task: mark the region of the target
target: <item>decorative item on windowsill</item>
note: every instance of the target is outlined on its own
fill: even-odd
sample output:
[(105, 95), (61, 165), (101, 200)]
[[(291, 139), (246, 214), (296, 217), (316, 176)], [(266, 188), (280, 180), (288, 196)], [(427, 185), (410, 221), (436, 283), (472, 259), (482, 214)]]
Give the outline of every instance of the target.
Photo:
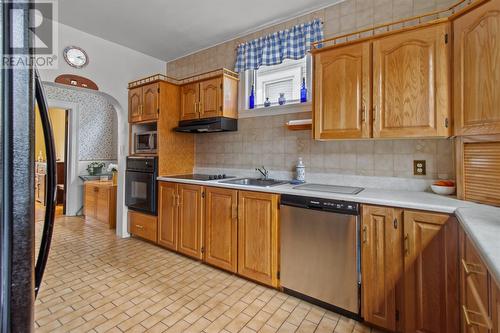
[(301, 157), (299, 157), (298, 162), (296, 166), (296, 177), (291, 182), (291, 184), (298, 184), (305, 183), (305, 166)]
[(249, 109), (254, 109), (255, 105), (254, 103), (255, 99), (254, 92), (254, 85), (252, 85), (251, 88), (251, 92), (249, 98)]
[(286, 102), (285, 95), (284, 93), (280, 93), (279, 96), (278, 101), (279, 105), (284, 105)]
[(112, 172), (112, 183), (113, 185), (117, 185), (118, 175), (118, 165), (116, 164), (110, 163), (108, 166), (107, 170), (108, 172)]
[(103, 162), (99, 162), (95, 161), (90, 163), (89, 163), (86, 169), (89, 175), (97, 175), (102, 173), (102, 168), (103, 168), (105, 164)]
[(271, 104), (271, 102), (270, 102), (268, 97), (266, 97), (266, 99), (264, 103), (264, 107), (269, 107)]
[(304, 77), (302, 81), (302, 86), (300, 92), (300, 102), (303, 103), (307, 102), (307, 91), (305, 79)]

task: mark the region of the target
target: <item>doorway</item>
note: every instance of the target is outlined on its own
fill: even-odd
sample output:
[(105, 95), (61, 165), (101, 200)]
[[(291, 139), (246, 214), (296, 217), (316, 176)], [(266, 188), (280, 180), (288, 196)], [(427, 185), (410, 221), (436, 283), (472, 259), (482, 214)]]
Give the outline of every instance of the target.
[[(56, 178), (57, 184), (56, 200), (57, 204), (56, 209), (56, 216), (66, 215), (66, 209), (67, 173), (68, 165), (67, 161), (68, 151), (69, 123), (68, 118), (69, 110), (61, 108), (49, 108), (49, 117), (51, 122), (54, 138), (56, 154), (56, 162), (57, 174)], [(46, 202), (46, 162), (45, 141), (43, 136), (42, 127), (38, 110), (36, 110), (35, 115), (35, 211), (36, 221), (43, 220), (44, 218)]]

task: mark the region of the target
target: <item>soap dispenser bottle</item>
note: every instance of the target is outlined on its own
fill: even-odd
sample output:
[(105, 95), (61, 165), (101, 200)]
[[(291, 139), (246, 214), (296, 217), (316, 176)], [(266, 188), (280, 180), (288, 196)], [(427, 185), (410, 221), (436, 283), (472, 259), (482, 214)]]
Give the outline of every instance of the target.
[(305, 182), (305, 166), (301, 157), (299, 157), (298, 162), (296, 166), (296, 179), (297, 181), (302, 183)]

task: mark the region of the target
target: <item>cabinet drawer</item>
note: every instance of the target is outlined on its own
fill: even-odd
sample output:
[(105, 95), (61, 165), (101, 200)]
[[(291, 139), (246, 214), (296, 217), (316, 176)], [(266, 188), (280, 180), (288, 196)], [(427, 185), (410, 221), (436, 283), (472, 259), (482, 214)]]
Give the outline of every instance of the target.
[(157, 217), (149, 215), (131, 211), (129, 211), (128, 214), (129, 227), (130, 233), (137, 236), (151, 241), (155, 243), (157, 242)]

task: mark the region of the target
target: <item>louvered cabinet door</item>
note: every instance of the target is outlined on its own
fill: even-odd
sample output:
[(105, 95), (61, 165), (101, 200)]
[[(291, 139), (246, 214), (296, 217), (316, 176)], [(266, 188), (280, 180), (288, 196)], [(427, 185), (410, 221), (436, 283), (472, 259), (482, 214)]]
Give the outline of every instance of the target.
[(373, 136), (377, 138), (442, 136), (446, 137), (450, 135), (450, 93), (449, 89), (450, 61), (449, 24), (444, 23), (376, 39), (373, 43)]
[(500, 133), (500, 7), (500, 0), (492, 0), (456, 19), (453, 24), (454, 36), (454, 99), (455, 135), (494, 134)]
[(371, 124), (370, 120), (371, 110), (371, 92), (370, 43), (367, 42), (333, 49), (315, 54), (314, 91), (315, 95), (314, 102), (314, 135), (315, 139), (367, 138), (371, 136)]

